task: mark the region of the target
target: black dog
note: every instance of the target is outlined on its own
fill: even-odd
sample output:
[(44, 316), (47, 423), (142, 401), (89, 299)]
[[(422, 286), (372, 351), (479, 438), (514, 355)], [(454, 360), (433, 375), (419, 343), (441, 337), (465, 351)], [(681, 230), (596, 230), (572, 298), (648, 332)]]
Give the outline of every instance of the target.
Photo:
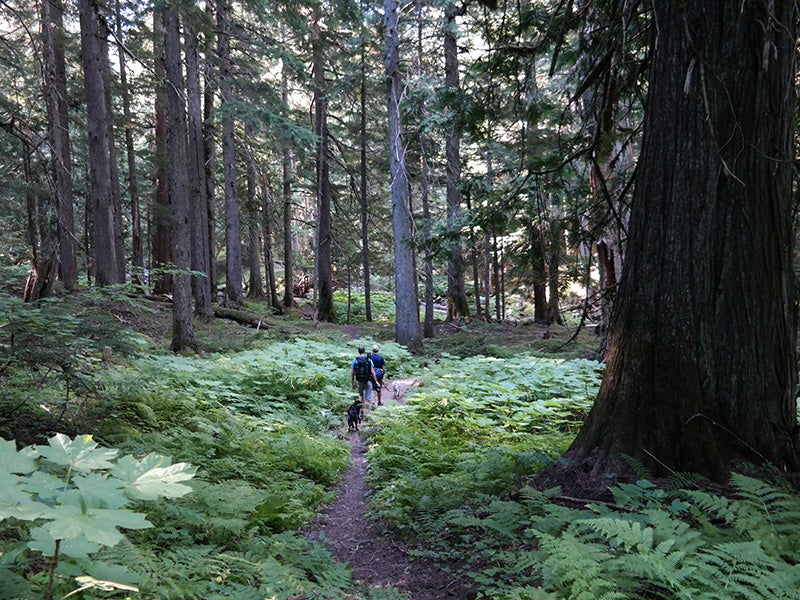
[(359, 429), (359, 425), (362, 419), (362, 413), (363, 403), (357, 399), (347, 410), (348, 431), (357, 430)]
[(362, 413), (363, 403), (357, 399), (347, 410), (347, 415), (348, 431), (358, 431), (360, 423), (362, 419)]

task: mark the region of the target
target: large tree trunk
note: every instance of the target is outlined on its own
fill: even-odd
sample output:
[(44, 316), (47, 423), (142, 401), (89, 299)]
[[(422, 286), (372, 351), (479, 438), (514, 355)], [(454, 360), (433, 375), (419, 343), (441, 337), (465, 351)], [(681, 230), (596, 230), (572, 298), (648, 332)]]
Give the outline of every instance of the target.
[(122, 101), (126, 152), (130, 201), (131, 229), (131, 263), (134, 268), (134, 276), (140, 284), (143, 283), (144, 269), (144, 255), (143, 250), (138, 180), (136, 168), (136, 160), (133, 135), (133, 116), (131, 112), (131, 103), (127, 69), (127, 52), (124, 43), (120, 0), (116, 0), (115, 5), (116, 29), (116, 37), (120, 76), (120, 84)]
[(399, 0), (384, 0), (385, 61), (387, 88), (387, 106), (393, 223), (394, 254), (395, 266), (396, 341), (414, 351), (419, 351), (422, 347), (419, 322), (419, 306), (412, 240), (413, 235), (412, 216), (410, 208), (401, 115), (401, 103), (402, 90), (400, 73), (398, 20)]
[(92, 213), (95, 283), (99, 286), (111, 285), (119, 281), (115, 236), (111, 170), (109, 150), (112, 141), (108, 139), (108, 122), (111, 116), (107, 114), (103, 61), (105, 41), (100, 39), (99, 33), (97, 0), (78, 0), (81, 34), (81, 52), (84, 74), (84, 84), (87, 114), (87, 132), (89, 151), (89, 173), (90, 187), (88, 204)]
[[(447, 319), (451, 320), (463, 317), (469, 318), (469, 305), (465, 290), (464, 273), (464, 264), (460, 233), (461, 197), (459, 186), (461, 177), (460, 152), (460, 126), (458, 117), (454, 117), (447, 135), (445, 148), (447, 167), (446, 187), (448, 231), (450, 238), (450, 255), (447, 267), (447, 288), (448, 308)], [(458, 13), (458, 7), (451, 3), (445, 10), (444, 45), (445, 69), (445, 85), (454, 98), (460, 91), (458, 64), (457, 29), (456, 17)]]
[(793, 105), (796, 15), (794, 3), (676, 3), (671, 0), (654, 1), (656, 28), (643, 142), (625, 260), (611, 331), (607, 364), (600, 392), (586, 424), (566, 455), (576, 467), (586, 466), (596, 475), (627, 470), (622, 456), (629, 455), (658, 474), (670, 471), (695, 471), (723, 480), (735, 458), (771, 463), (782, 469), (797, 469), (796, 434), (796, 324), (791, 221)]
[(317, 296), (316, 317), (319, 321), (336, 322), (336, 314), (333, 300), (331, 251), (332, 247), (331, 193), (329, 149), (329, 134), (327, 128), (328, 103), (324, 67), (324, 48), (320, 26), (317, 17), (312, 26), (312, 66), (314, 86), (314, 102), (315, 112), (314, 125), (317, 138), (316, 173), (317, 223), (315, 239), (316, 255), (316, 271), (315, 292)]
[(184, 100), (184, 90), (180, 42), (180, 25), (178, 15), (174, 9), (166, 8), (163, 12), (165, 36), (165, 60), (168, 89), (168, 138), (170, 154), (169, 177), (172, 208), (172, 235), (171, 258), (177, 272), (173, 276), (173, 326), (171, 348), (175, 353), (195, 347), (193, 320), (191, 274), (191, 244), (189, 186), (187, 167), (187, 130)]
[(204, 144), (199, 51), (197, 46), (196, 15), (192, 14), (185, 17), (186, 90), (188, 113), (188, 151), (189, 199), (191, 226), (191, 260), (192, 270), (207, 276), (192, 276), (192, 288), (196, 315), (207, 321), (213, 317), (212, 299), (210, 277), (212, 261), (209, 245), (210, 238), (208, 215), (207, 185), (205, 179), (205, 149)]
[[(228, 113), (222, 119), (222, 155), (224, 175), (225, 201), (226, 243), (226, 305), (236, 307), (242, 306), (244, 299), (242, 277), (242, 258), (240, 220), (240, 209), (236, 183), (237, 179), (236, 172), (234, 125), (233, 117)], [(217, 5), (219, 76), (219, 86), (223, 106), (232, 101), (232, 69), (230, 53), (230, 24), (228, 19), (229, 9), (228, 0), (221, 0)]]
[(66, 79), (66, 66), (64, 50), (63, 4), (58, 0), (42, 0), (41, 16), (43, 36), (43, 71), (47, 103), (49, 140), (51, 148), (51, 166), (54, 182), (58, 220), (59, 274), (66, 290), (71, 292), (77, 285), (77, 260), (74, 239), (75, 234), (72, 183), (72, 171)]

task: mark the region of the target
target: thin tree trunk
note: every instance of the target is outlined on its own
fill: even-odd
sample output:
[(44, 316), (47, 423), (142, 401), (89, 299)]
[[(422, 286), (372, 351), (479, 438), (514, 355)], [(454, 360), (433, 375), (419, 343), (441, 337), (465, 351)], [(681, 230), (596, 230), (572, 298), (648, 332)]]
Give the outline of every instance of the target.
[(115, 283), (126, 283), (126, 268), (125, 235), (123, 220), (122, 198), (116, 142), (114, 127), (114, 114), (111, 87), (112, 70), (110, 65), (108, 40), (109, 34), (107, 23), (107, 17), (98, 18), (98, 27), (99, 35), (98, 39), (101, 55), (101, 64), (106, 110), (107, 142), (108, 161), (110, 173), (112, 206), (113, 210), (114, 237), (117, 279)]
[[(226, 306), (240, 307), (244, 300), (242, 278), (242, 260), (240, 210), (238, 195), (236, 187), (236, 170), (234, 124), (232, 116), (226, 113), (222, 120), (222, 153), (224, 176), (225, 199), (226, 241)], [(221, 0), (217, 6), (219, 73), (219, 84), (222, 106), (232, 101), (232, 74), (231, 69), (229, 7), (228, 0)]]
[(365, 36), (362, 36), (362, 43), (360, 73), (360, 156), (360, 196), (362, 259), (364, 283), (365, 317), (367, 322), (372, 322), (370, 269), (368, 229), (367, 167), (367, 124), (366, 101), (366, 51)]
[[(216, 69), (213, 60), (213, 53), (214, 43), (213, 36), (207, 34), (204, 40), (205, 59), (204, 64), (203, 111), (203, 123), (202, 127), (206, 194), (206, 217), (208, 234), (206, 259), (207, 263), (207, 272), (212, 303), (216, 301), (217, 289), (216, 271), (215, 267), (216, 261), (216, 212), (215, 208), (216, 188), (216, 144), (215, 140), (216, 130), (214, 123), (214, 110)], [(206, 18), (209, 23), (214, 22), (214, 1), (208, 1), (205, 5)]]
[(283, 312), (281, 308), (281, 304), (277, 294), (277, 287), (275, 277), (273, 244), (272, 221), (270, 203), (270, 186), (266, 175), (262, 173), (261, 180), (261, 193), (263, 250), (266, 276), (267, 292), (270, 304), (276, 311)]
[[(466, 296), (464, 278), (464, 264), (460, 229), (461, 205), (460, 182), (461, 176), (460, 153), (460, 126), (458, 117), (454, 117), (450, 126), (445, 144), (447, 171), (446, 183), (448, 231), (449, 235), (450, 253), (447, 270), (448, 321), (464, 317), (469, 318), (469, 304)], [(444, 45), (445, 69), (445, 86), (454, 96), (460, 92), (456, 18), (459, 8), (454, 4), (449, 4), (445, 10)], [(454, 106), (454, 110), (459, 110)]]
[[(260, 300), (265, 299), (263, 278), (261, 276), (261, 246), (259, 216), (260, 203), (257, 198), (257, 178), (255, 162), (249, 147), (245, 149), (247, 163), (246, 168), (247, 197), (244, 203), (248, 230), (248, 263), (249, 267), (248, 298)], [(245, 131), (247, 139), (252, 140), (254, 134), (250, 124), (246, 124)]]
[(329, 155), (329, 134), (327, 128), (327, 117), (328, 105), (324, 67), (324, 47), (318, 17), (312, 25), (312, 66), (314, 86), (314, 100), (315, 114), (314, 125), (317, 138), (316, 171), (317, 221), (315, 245), (316, 249), (316, 272), (315, 291), (317, 295), (316, 317), (318, 321), (336, 322), (336, 317), (333, 299), (331, 250), (332, 246), (330, 166)]
[[(154, 226), (148, 229), (154, 232), (152, 243), (152, 264), (157, 270), (166, 269), (170, 262), (170, 236), (171, 210), (169, 189), (167, 131), (167, 87), (165, 83), (166, 71), (164, 53), (164, 33), (161, 15), (155, 12), (153, 22), (154, 66), (156, 85), (154, 111), (155, 165), (155, 202), (152, 218)], [(157, 274), (154, 280), (154, 293), (164, 295), (170, 294), (172, 290), (172, 277), (162, 272)]]
[(76, 255), (72, 183), (72, 170), (66, 80), (66, 66), (64, 48), (63, 6), (60, 0), (42, 0), (41, 16), (43, 36), (43, 62), (45, 90), (47, 101), (49, 140), (51, 148), (51, 167), (55, 190), (58, 222), (59, 270), (60, 276), (66, 291), (73, 291), (77, 284), (77, 259)]
[(131, 263), (134, 269), (134, 275), (140, 284), (144, 284), (144, 257), (143, 252), (139, 193), (133, 133), (133, 116), (131, 112), (131, 103), (127, 67), (127, 50), (124, 45), (124, 37), (120, 1), (116, 0), (115, 4), (116, 26), (116, 37), (120, 74), (120, 83), (122, 102), (128, 175), (128, 183), (130, 199), (131, 229)]
[(180, 25), (178, 15), (173, 8), (165, 8), (162, 15), (165, 34), (165, 62), (168, 87), (168, 143), (170, 154), (169, 171), (170, 193), (172, 208), (172, 235), (171, 258), (177, 272), (173, 276), (173, 326), (171, 348), (176, 353), (195, 347), (192, 304), (191, 263), (191, 241), (189, 187), (187, 168), (187, 130), (184, 97), (184, 89), (180, 42)]
[(90, 182), (89, 205), (92, 215), (95, 282), (99, 286), (106, 286), (119, 282), (115, 236), (111, 170), (109, 153), (108, 124), (110, 117), (107, 113), (103, 63), (103, 41), (99, 38), (98, 7), (96, 0), (78, 0), (81, 34), (81, 53), (84, 72), (84, 85), (87, 110), (87, 132), (89, 151), (89, 178)]
[[(284, 253), (283, 257), (284, 263), (284, 286), (283, 305), (287, 310), (294, 305), (293, 284), (293, 245), (292, 224), (293, 216), (292, 193), (292, 180), (293, 164), (291, 146), (286, 140), (281, 143), (282, 160), (283, 237)], [(289, 101), (286, 68), (284, 63), (281, 72), (282, 110), (286, 111)]]
[(555, 218), (550, 221), (550, 244), (548, 273), (549, 273), (548, 315), (547, 319), (549, 323), (556, 323), (560, 325), (564, 324), (560, 309), (560, 298), (559, 275), (561, 258), (564, 252), (563, 226), (560, 219)]
[(422, 339), (420, 335), (416, 274), (414, 266), (413, 246), (410, 242), (413, 238), (413, 224), (409, 201), (408, 181), (406, 171), (401, 112), (401, 98), (402, 92), (400, 66), (398, 20), (399, 0), (384, 0), (385, 61), (387, 88), (387, 106), (393, 224), (395, 269), (396, 341), (414, 351), (422, 350)]
[(485, 231), (483, 238), (482, 251), (483, 249), (483, 267), (484, 275), (483, 279), (484, 297), (484, 308), (483, 313), (487, 322), (491, 322), (491, 316), (490, 304), (492, 288), (491, 290), (492, 279), (491, 275), (492, 269), (492, 258), (493, 254), (492, 249), (491, 237), (489, 233)]
[(211, 286), (209, 274), (211, 270), (209, 242), (210, 236), (208, 217), (208, 209), (203, 124), (200, 78), (200, 62), (197, 44), (196, 18), (193, 14), (185, 18), (186, 89), (188, 113), (188, 152), (189, 198), (191, 225), (191, 262), (193, 271), (206, 274), (206, 276), (193, 275), (192, 280), (195, 314), (207, 321), (213, 317)]

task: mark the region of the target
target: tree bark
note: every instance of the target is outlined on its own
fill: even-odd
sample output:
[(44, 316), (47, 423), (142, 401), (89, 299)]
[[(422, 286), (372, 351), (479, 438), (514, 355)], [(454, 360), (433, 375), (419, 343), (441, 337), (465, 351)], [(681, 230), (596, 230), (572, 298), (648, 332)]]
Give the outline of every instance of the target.
[[(284, 248), (284, 287), (283, 306), (288, 309), (294, 305), (293, 284), (293, 239), (292, 224), (293, 216), (292, 193), (292, 148), (286, 139), (281, 144), (282, 159), (283, 234)], [(282, 103), (284, 112), (289, 103), (288, 91), (288, 85), (285, 66), (283, 64), (281, 74)]]
[[(216, 212), (215, 208), (216, 186), (216, 150), (214, 118), (214, 109), (216, 72), (213, 56), (214, 41), (212, 36), (207, 34), (204, 40), (204, 54), (203, 121), (202, 130), (204, 154), (204, 163), (206, 194), (206, 215), (208, 234), (207, 246), (208, 250), (208, 277), (212, 303), (216, 301), (217, 287), (215, 268), (216, 256), (215, 236), (216, 226)], [(214, 22), (214, 2), (208, 0), (205, 7), (207, 22)]]
[(87, 114), (87, 132), (89, 151), (89, 179), (90, 183), (89, 202), (93, 223), (93, 259), (96, 285), (103, 286), (117, 283), (119, 279), (116, 251), (111, 169), (109, 151), (111, 142), (108, 138), (108, 121), (111, 117), (107, 113), (102, 49), (105, 42), (100, 39), (99, 33), (97, 0), (78, 0), (81, 35), (81, 52), (84, 74), (84, 84)]
[(192, 287), (195, 314), (207, 322), (213, 315), (210, 272), (212, 263), (209, 243), (211, 235), (209, 230), (207, 193), (202, 105), (200, 79), (200, 59), (197, 44), (196, 15), (190, 14), (185, 17), (186, 88), (188, 127), (188, 158), (191, 249), (191, 269), (206, 276), (192, 275)]
[[(248, 231), (248, 263), (249, 267), (248, 298), (261, 300), (265, 299), (263, 279), (261, 275), (261, 246), (259, 217), (260, 203), (257, 198), (257, 177), (255, 161), (251, 150), (248, 146), (245, 150), (247, 163), (246, 168), (247, 197), (244, 204)], [(254, 133), (250, 124), (245, 124), (245, 134), (248, 139), (252, 139)]]
[[(236, 185), (236, 166), (233, 116), (228, 113), (223, 113), (222, 124), (222, 155), (224, 175), (226, 236), (226, 305), (240, 307), (243, 303), (241, 230), (239, 201)], [(229, 7), (228, 0), (221, 0), (217, 5), (219, 76), (219, 87), (223, 106), (232, 101), (232, 76), (231, 69)]]
[(122, 284), (126, 283), (126, 268), (125, 233), (124, 229), (119, 167), (114, 126), (114, 115), (111, 85), (112, 71), (109, 56), (109, 46), (107, 41), (110, 34), (107, 23), (107, 17), (98, 13), (98, 38), (106, 112), (107, 142), (108, 161), (110, 177), (115, 250), (117, 283)]
[(120, 83), (123, 113), (130, 202), (131, 228), (131, 263), (134, 268), (134, 276), (140, 284), (144, 283), (144, 257), (142, 241), (140, 202), (133, 133), (133, 116), (131, 110), (131, 102), (127, 68), (127, 50), (124, 45), (124, 40), (120, 2), (116, 0), (115, 5), (116, 27), (116, 37), (120, 75)]
[(422, 350), (419, 321), (419, 307), (413, 249), (413, 227), (410, 207), (401, 114), (401, 99), (402, 91), (400, 71), (398, 16), (399, 0), (384, 0), (385, 63), (387, 87), (387, 106), (391, 185), (395, 269), (396, 341), (406, 346), (413, 352)]
[(360, 84), (360, 196), (362, 257), (365, 309), (365, 318), (368, 323), (372, 321), (369, 245), (367, 182), (367, 132), (366, 87), (366, 33), (363, 35), (361, 45)]
[(261, 201), (263, 250), (265, 266), (267, 293), (270, 304), (277, 312), (282, 312), (281, 304), (277, 294), (277, 287), (275, 277), (273, 245), (272, 220), (270, 202), (270, 187), (266, 174), (261, 174)]
[(332, 247), (331, 192), (329, 150), (329, 134), (327, 126), (328, 99), (325, 79), (324, 48), (318, 14), (312, 25), (312, 65), (314, 88), (314, 126), (317, 137), (316, 170), (317, 222), (315, 241), (316, 251), (316, 272), (315, 291), (317, 300), (316, 309), (316, 317), (318, 321), (337, 322), (333, 299), (331, 251)]
[(63, 5), (60, 0), (41, 0), (41, 17), (43, 37), (43, 62), (45, 91), (47, 102), (49, 141), (51, 148), (51, 167), (55, 190), (58, 222), (59, 274), (67, 292), (74, 290), (77, 284), (77, 259), (76, 255), (72, 183), (72, 170), (66, 78), (66, 65), (64, 47)]
[(794, 129), (795, 3), (676, 3), (669, 0), (655, 0), (655, 35), (644, 134), (625, 261), (611, 327), (607, 365), (599, 395), (587, 421), (566, 456), (595, 475), (627, 470), (622, 456), (629, 455), (657, 474), (689, 470), (722, 480), (736, 459), (772, 463), (782, 470), (796, 470), (800, 464), (796, 449), (796, 323), (794, 278), (792, 268), (792, 136)]
[[(463, 317), (470, 318), (469, 305), (465, 290), (464, 271), (464, 264), (460, 231), (461, 197), (459, 186), (461, 177), (460, 152), (460, 117), (454, 116), (448, 132), (445, 147), (447, 168), (446, 185), (448, 230), (450, 238), (450, 255), (447, 267), (447, 275), (448, 321)], [(445, 69), (445, 85), (454, 100), (460, 91), (456, 17), (458, 13), (458, 7), (454, 4), (449, 4), (445, 10), (444, 45)], [(452, 111), (457, 114), (458, 108), (453, 101)]]
[(191, 276), (188, 272), (191, 268), (191, 243), (189, 185), (187, 167), (187, 131), (184, 88), (180, 41), (180, 24), (178, 15), (174, 9), (168, 7), (163, 10), (163, 20), (165, 35), (165, 60), (168, 89), (168, 142), (170, 154), (169, 169), (170, 194), (172, 209), (172, 232), (171, 259), (176, 269), (173, 279), (173, 326), (171, 348), (175, 353), (196, 347), (193, 325), (192, 294)]
[[(164, 50), (164, 31), (162, 18), (158, 12), (154, 12), (153, 26), (154, 64), (156, 87), (154, 110), (155, 164), (155, 201), (152, 218), (154, 226), (152, 258), (154, 267), (159, 270), (168, 268), (170, 260), (170, 233), (171, 211), (169, 189), (167, 131), (167, 87), (165, 83), (166, 73)], [(170, 294), (172, 290), (172, 276), (159, 272), (154, 279), (154, 293), (162, 295)]]

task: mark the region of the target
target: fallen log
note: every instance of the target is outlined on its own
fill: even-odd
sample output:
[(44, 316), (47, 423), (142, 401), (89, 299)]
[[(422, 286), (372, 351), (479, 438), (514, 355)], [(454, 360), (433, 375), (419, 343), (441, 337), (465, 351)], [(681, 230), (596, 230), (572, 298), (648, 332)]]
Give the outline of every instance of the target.
[(260, 315), (248, 311), (223, 307), (214, 307), (214, 317), (232, 320), (238, 323), (258, 329), (269, 328), (274, 325), (267, 320), (266, 315)]

